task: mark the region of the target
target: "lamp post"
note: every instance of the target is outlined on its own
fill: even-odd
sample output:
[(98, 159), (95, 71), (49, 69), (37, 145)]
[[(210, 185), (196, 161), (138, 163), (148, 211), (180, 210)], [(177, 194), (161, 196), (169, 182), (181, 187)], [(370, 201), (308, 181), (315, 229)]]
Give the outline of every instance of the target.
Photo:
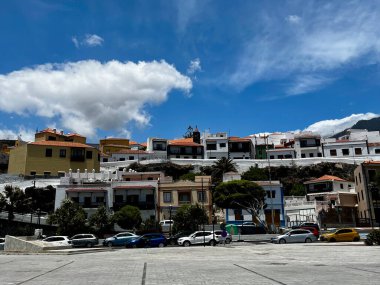
[(40, 208), (39, 208), (37, 209), (38, 221), (38, 225), (40, 225), (41, 210)]
[(169, 237), (173, 236), (172, 235), (172, 205), (170, 205), (169, 208), (169, 222), (170, 220), (169, 225)]
[[(215, 209), (216, 205), (214, 203), (212, 206), (212, 226), (213, 236), (213, 240), (215, 240), (215, 234), (214, 230), (215, 224)], [(215, 242), (214, 245), (215, 247)]]
[[(203, 184), (203, 176), (201, 179), (201, 185), (202, 201), (202, 206), (203, 214), (205, 213), (204, 208), (205, 196)], [(203, 231), (203, 242), (204, 248), (206, 244), (205, 237), (205, 228), (204, 219), (202, 219), (203, 221), (202, 229)]]

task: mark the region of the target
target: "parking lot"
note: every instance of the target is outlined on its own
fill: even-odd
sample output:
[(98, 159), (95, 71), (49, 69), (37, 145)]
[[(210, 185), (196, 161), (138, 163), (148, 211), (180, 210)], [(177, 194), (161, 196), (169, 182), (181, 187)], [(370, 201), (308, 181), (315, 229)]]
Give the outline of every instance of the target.
[(207, 246), (153, 248), (145, 249), (108, 249), (92, 250), (84, 254), (87, 250), (77, 249), (83, 254), (68, 254), (10, 255), (4, 254), (0, 255), (0, 284), (29, 284), (145, 284), (315, 284), (377, 284), (380, 277), (380, 247), (374, 247), (365, 246), (361, 243), (333, 243), (287, 244), (283, 245), (266, 243), (234, 243), (230, 245), (213, 247)]

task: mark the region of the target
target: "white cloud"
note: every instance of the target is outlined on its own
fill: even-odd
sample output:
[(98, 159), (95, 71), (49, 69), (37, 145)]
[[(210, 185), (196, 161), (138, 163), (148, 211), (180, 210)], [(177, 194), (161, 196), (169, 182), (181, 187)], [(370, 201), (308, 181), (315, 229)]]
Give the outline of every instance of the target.
[(76, 48), (79, 48), (80, 44), (78, 40), (74, 35), (72, 38), (72, 42), (73, 42)]
[(301, 18), (299, 16), (295, 15), (289, 15), (284, 19), (287, 21), (294, 24), (298, 24), (300, 22)]
[(13, 131), (15, 130), (4, 129), (0, 129), (0, 138), (5, 139), (15, 140), (19, 138), (20, 138), (24, 141), (30, 142), (28, 141), (34, 141), (34, 139), (35, 131), (31, 130), (28, 130), (23, 127), (19, 127), (17, 132)]
[(71, 39), (74, 44), (76, 48), (80, 48), (80, 46), (91, 47), (100, 46), (103, 44), (104, 40), (103, 38), (95, 34), (86, 34), (85, 36), (78, 39), (78, 37), (77, 36), (73, 36)]
[(201, 71), (202, 70), (201, 65), (200, 59), (198, 58), (195, 59), (191, 61), (189, 66), (187, 70), (188, 75), (189, 74), (193, 74), (198, 71)]
[(326, 85), (334, 79), (331, 78), (327, 78), (322, 76), (314, 75), (303, 75), (297, 77), (291, 87), (287, 90), (287, 94), (290, 96), (302, 94), (311, 92), (316, 90)]
[[(61, 64), (45, 64), (31, 68), (27, 68), (4, 75), (0, 75), (0, 111), (26, 116), (35, 116), (49, 118), (53, 121), (58, 121), (62, 127), (89, 137), (95, 137), (97, 129), (120, 131), (125, 133), (129, 123), (135, 123), (141, 126), (149, 125), (150, 116), (145, 109), (146, 105), (160, 104), (166, 101), (171, 90), (176, 89), (189, 93), (192, 87), (191, 79), (178, 72), (175, 67), (163, 61), (141, 62), (137, 63), (113, 61), (103, 63), (93, 60), (86, 61), (72, 62)], [(24, 98), (21, 100), (14, 100), (14, 98)]]
[(99, 36), (95, 34), (89, 35), (91, 34), (86, 34), (84, 39), (83, 44), (92, 47), (96, 46), (100, 46), (102, 45), (104, 40)]
[(307, 127), (304, 131), (310, 131), (318, 133), (322, 136), (330, 136), (351, 127), (356, 123), (361, 120), (367, 120), (378, 117), (380, 116), (380, 114), (368, 113), (363, 114), (353, 114), (350, 116), (341, 119), (337, 119), (325, 120), (317, 122)]
[[(380, 2), (375, 1), (369, 2), (363, 5), (362, 1), (338, 1), (325, 3), (310, 1), (302, 1), (285, 6), (280, 9), (262, 10), (258, 11), (252, 18), (255, 22), (252, 29), (246, 29), (245, 40), (234, 67), (220, 80), (227, 81), (236, 88), (243, 89), (256, 82), (263, 81), (280, 80), (290, 82), (301, 77), (310, 76), (309, 78), (320, 76), (331, 80), (319, 81), (318, 88), (322, 87), (343, 74), (346, 69), (359, 67), (380, 62), (380, 30), (377, 25), (380, 17)], [(304, 81), (302, 89), (305, 93), (315, 89), (316, 80)], [(302, 22), (300, 17), (294, 14), (302, 14)], [(290, 25), (283, 25), (286, 21)], [(310, 88), (305, 84), (310, 83)], [(299, 88), (298, 94), (302, 93)]]

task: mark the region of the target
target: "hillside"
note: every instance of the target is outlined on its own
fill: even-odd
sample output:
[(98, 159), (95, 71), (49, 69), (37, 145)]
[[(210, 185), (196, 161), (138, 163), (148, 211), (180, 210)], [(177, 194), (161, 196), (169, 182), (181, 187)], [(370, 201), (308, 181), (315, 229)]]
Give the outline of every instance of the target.
[(359, 121), (351, 127), (347, 129), (332, 136), (332, 138), (338, 138), (347, 134), (347, 130), (350, 129), (366, 129), (369, 131), (380, 131), (380, 117), (379, 117), (368, 120), (361, 120)]

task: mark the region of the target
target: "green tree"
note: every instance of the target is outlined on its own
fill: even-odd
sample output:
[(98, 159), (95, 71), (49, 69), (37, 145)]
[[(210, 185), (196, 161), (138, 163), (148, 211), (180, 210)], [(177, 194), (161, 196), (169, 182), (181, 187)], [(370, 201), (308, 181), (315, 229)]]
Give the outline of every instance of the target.
[(48, 219), (48, 223), (58, 225), (57, 234), (71, 236), (80, 232), (87, 231), (86, 220), (86, 216), (85, 212), (82, 207), (75, 203), (70, 199), (66, 199), (62, 201), (61, 205), (53, 214), (49, 215)]
[(113, 220), (112, 216), (108, 213), (106, 207), (104, 206), (100, 206), (96, 211), (89, 219), (89, 225), (94, 228), (94, 229), (98, 234), (102, 234), (106, 232), (111, 230), (113, 226)]
[(174, 225), (174, 232), (185, 230), (190, 230), (194, 231), (199, 229), (199, 226), (208, 223), (208, 218), (206, 212), (200, 205), (196, 204), (197, 205), (184, 205), (179, 208), (176, 213), (173, 217)]
[(266, 206), (265, 201), (266, 193), (264, 189), (260, 186), (252, 181), (240, 180), (236, 180), (234, 181), (224, 182), (220, 184), (215, 188), (214, 195), (214, 201), (216, 205), (222, 208), (243, 209), (247, 211), (251, 214), (253, 218), (253, 222), (259, 223), (265, 225), (265, 222), (260, 219), (260, 214)]
[(229, 172), (236, 172), (236, 165), (233, 161), (232, 159), (223, 157), (222, 158), (218, 160), (211, 166), (212, 168), (212, 179), (214, 183), (219, 183), (221, 182), (223, 178), (223, 174)]
[(18, 187), (14, 187), (11, 185), (6, 185), (3, 192), (4, 193), (0, 193), (0, 210), (5, 209), (8, 213), (8, 221), (9, 221), (13, 220), (15, 211), (16, 212), (23, 213), (29, 210), (30, 206), (30, 201), (26, 196), (23, 190), (22, 190)]
[(304, 196), (306, 195), (306, 191), (304, 186), (303, 184), (295, 183), (297, 184), (293, 184), (293, 186), (291, 190), (290, 191), (290, 195), (293, 196)]
[(39, 188), (32, 186), (33, 187), (28, 187), (25, 189), (25, 193), (26, 197), (30, 199), (31, 203), (31, 209), (32, 211), (36, 211), (39, 209), (45, 212), (50, 213), (54, 212), (54, 208), (56, 189), (52, 186), (50, 185), (44, 188)]
[(140, 225), (142, 221), (141, 214), (139, 208), (130, 205), (126, 205), (114, 214), (113, 218), (116, 223), (122, 228), (126, 229), (130, 229), (139, 228)]
[(264, 170), (266, 169), (251, 166), (246, 172), (242, 173), (241, 179), (243, 180), (256, 181), (264, 181), (268, 180), (268, 172)]

